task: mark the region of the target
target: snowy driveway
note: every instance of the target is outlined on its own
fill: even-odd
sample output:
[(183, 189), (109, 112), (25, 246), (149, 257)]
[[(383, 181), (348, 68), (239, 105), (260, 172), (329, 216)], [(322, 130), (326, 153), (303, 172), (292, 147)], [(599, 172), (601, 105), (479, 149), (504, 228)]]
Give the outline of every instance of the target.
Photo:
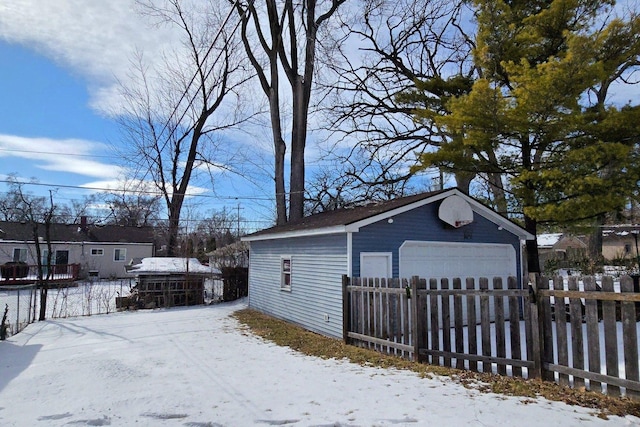
[(191, 426), (196, 427), (269, 425), (314, 426), (494, 426), (498, 425), (521, 426), (596, 426), (639, 425), (640, 419), (635, 417), (600, 419), (591, 415), (589, 410), (560, 403), (479, 393), (443, 379), (421, 379), (412, 373), (363, 367), (342, 361), (324, 360), (305, 356), (261, 340), (242, 330), (229, 314), (245, 305), (238, 303), (183, 309), (144, 311), (39, 322), (0, 345), (0, 426)]

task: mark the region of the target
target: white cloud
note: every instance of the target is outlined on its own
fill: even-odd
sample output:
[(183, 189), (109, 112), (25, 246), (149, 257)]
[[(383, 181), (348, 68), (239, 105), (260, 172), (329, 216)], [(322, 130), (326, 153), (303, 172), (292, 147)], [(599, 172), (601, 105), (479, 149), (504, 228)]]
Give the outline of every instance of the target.
[(122, 175), (123, 169), (119, 166), (90, 159), (89, 156), (101, 151), (105, 150), (105, 145), (96, 142), (79, 139), (68, 139), (32, 138), (10, 135), (0, 134), (0, 157), (9, 157), (29, 159), (33, 167), (49, 171), (63, 172), (92, 177), (109, 178), (115, 178)]
[(105, 112), (114, 105), (116, 81), (126, 81), (131, 59), (135, 51), (143, 51), (148, 58), (159, 58), (162, 51), (177, 41), (176, 34), (166, 27), (151, 26), (147, 18), (138, 13), (135, 0), (88, 1), (84, 0), (14, 0), (0, 3), (0, 39), (30, 48), (68, 68), (87, 80), (91, 93), (91, 105)]
[[(90, 182), (80, 185), (82, 187), (90, 190), (94, 190), (100, 192), (133, 192), (146, 193), (150, 195), (160, 195), (160, 192), (154, 183), (150, 181), (143, 181), (114, 179), (112, 180), (103, 180)], [(210, 192), (210, 189), (189, 185), (186, 192), (187, 197), (201, 195)]]

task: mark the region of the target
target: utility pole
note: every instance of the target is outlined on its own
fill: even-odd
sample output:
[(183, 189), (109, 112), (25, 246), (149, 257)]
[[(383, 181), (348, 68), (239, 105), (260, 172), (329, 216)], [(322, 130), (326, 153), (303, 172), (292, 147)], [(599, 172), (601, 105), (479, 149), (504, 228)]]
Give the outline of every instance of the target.
[(238, 202), (237, 209), (237, 240), (239, 243), (240, 239), (240, 202)]

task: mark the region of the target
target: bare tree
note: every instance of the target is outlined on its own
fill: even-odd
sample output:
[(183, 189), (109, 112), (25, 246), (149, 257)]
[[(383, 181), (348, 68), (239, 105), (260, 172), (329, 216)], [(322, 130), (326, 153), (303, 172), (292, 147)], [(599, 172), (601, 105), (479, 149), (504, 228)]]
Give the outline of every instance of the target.
[(307, 185), (305, 201), (305, 212), (309, 215), (326, 211), (357, 206), (377, 201), (385, 201), (415, 193), (424, 189), (414, 184), (404, 177), (404, 174), (395, 175), (392, 169), (385, 170), (385, 159), (365, 158), (360, 160), (353, 153), (341, 162), (337, 162), (314, 173)]
[(121, 124), (131, 143), (132, 152), (127, 153), (128, 165), (139, 180), (152, 180), (163, 198), (168, 214), (168, 254), (172, 256), (177, 250), (181, 210), (193, 179), (201, 171), (224, 168), (224, 159), (220, 159), (218, 147), (221, 132), (240, 122), (243, 118), (237, 104), (238, 97), (230, 97), (249, 76), (243, 71), (242, 58), (238, 53), (241, 48), (233, 37), (233, 29), (226, 28), (232, 13), (223, 18), (217, 3), (211, 2), (199, 11), (193, 3), (186, 9), (182, 0), (168, 0), (163, 2), (140, 2), (144, 12), (164, 24), (179, 28), (183, 37), (183, 50), (165, 53), (160, 69), (151, 70), (140, 54), (134, 65), (132, 75), (136, 80), (135, 84), (122, 88), (127, 111), (119, 116)]
[[(0, 197), (0, 220), (12, 222), (21, 220), (21, 214), (16, 208), (19, 204), (20, 201), (18, 196), (15, 191), (9, 191), (1, 196)], [(9, 176), (9, 180), (10, 182), (14, 180), (16, 176)]]
[[(362, 186), (391, 186), (400, 191), (407, 181), (416, 179), (410, 168), (415, 165), (419, 154), (452, 138), (433, 122), (433, 118), (416, 121), (413, 113), (417, 102), (424, 107), (427, 103), (439, 114), (447, 114), (445, 104), (448, 99), (470, 89), (476, 70), (470, 58), (474, 43), (464, 28), (471, 14), (464, 1), (428, 0), (361, 0), (353, 13), (344, 17), (343, 26), (348, 29), (341, 40), (335, 43), (336, 49), (326, 65), (336, 78), (324, 88), (330, 101), (324, 109), (329, 122), (328, 128), (338, 136), (342, 146), (350, 146), (350, 150), (333, 150), (343, 163), (350, 163), (355, 167), (349, 175), (359, 179)], [(456, 175), (457, 185), (468, 190), (473, 175), (460, 173)], [(421, 83), (420, 92), (429, 94), (416, 101), (407, 95), (416, 90)]]
[(206, 218), (199, 221), (195, 231), (204, 238), (208, 239), (207, 250), (211, 250), (228, 245), (237, 241), (239, 237), (245, 233), (239, 225), (242, 220), (234, 209), (222, 208), (224, 209), (211, 211)]
[[(46, 312), (48, 289), (48, 281), (51, 275), (52, 269), (52, 261), (51, 228), (55, 214), (58, 209), (53, 200), (53, 191), (49, 190), (49, 201), (44, 197), (36, 196), (25, 192), (23, 188), (23, 184), (15, 179), (10, 179), (10, 198), (16, 202), (13, 208), (17, 219), (28, 224), (31, 230), (31, 237), (34, 243), (35, 253), (34, 257), (37, 265), (37, 285), (40, 292), (40, 302), (39, 321), (46, 320)], [(46, 246), (45, 256), (43, 257), (42, 241)]]
[(105, 221), (107, 223), (113, 223), (128, 226), (151, 226), (157, 223), (161, 200), (160, 196), (150, 195), (140, 192), (124, 192), (111, 192), (102, 196), (108, 212)]
[[(258, 2), (251, 1), (246, 4), (234, 3), (242, 20), (241, 34), (246, 53), (257, 74), (261, 88), (268, 100), (275, 160), (276, 223), (281, 224), (302, 218), (304, 213), (305, 167), (305, 150), (307, 141), (308, 123), (316, 62), (316, 56), (319, 33), (346, 0), (303, 0), (297, 3), (290, 0), (266, 0)], [(285, 76), (290, 92), (291, 123), (287, 126), (283, 122), (283, 112), (287, 99), (283, 99), (281, 91), (281, 76)], [(290, 129), (289, 143), (290, 147), (289, 210), (287, 206), (285, 179), (285, 162), (287, 151), (285, 132)]]
[(71, 200), (68, 204), (60, 205), (56, 216), (57, 222), (68, 224), (77, 224), (81, 222), (81, 218), (90, 216), (90, 213), (99, 198), (96, 194), (92, 194), (77, 200)]

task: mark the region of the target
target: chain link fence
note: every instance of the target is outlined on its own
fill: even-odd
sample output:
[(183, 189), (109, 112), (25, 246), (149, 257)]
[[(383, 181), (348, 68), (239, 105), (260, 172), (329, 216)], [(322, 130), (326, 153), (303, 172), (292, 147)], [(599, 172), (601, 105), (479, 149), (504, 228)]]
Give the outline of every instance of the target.
[(6, 324), (8, 336), (16, 334), (24, 329), (27, 325), (33, 321), (34, 317), (34, 313), (33, 309), (34, 305), (36, 290), (36, 286), (33, 284), (30, 285), (10, 286), (0, 286), (0, 321), (3, 317), (6, 310)]
[[(117, 311), (116, 302), (116, 297), (125, 297), (130, 295), (135, 281), (129, 278), (113, 280), (92, 280), (75, 282), (69, 286), (52, 286), (48, 289), (47, 296), (46, 319), (51, 319), (112, 313)], [(41, 290), (34, 284), (18, 286), (0, 286), (0, 321), (4, 313), (5, 306), (8, 310), (6, 323), (8, 336), (14, 335), (21, 331), (29, 324), (37, 320), (40, 312), (40, 298)], [(222, 279), (207, 279), (205, 283), (204, 300), (205, 304), (221, 303), (224, 299), (225, 286)]]

